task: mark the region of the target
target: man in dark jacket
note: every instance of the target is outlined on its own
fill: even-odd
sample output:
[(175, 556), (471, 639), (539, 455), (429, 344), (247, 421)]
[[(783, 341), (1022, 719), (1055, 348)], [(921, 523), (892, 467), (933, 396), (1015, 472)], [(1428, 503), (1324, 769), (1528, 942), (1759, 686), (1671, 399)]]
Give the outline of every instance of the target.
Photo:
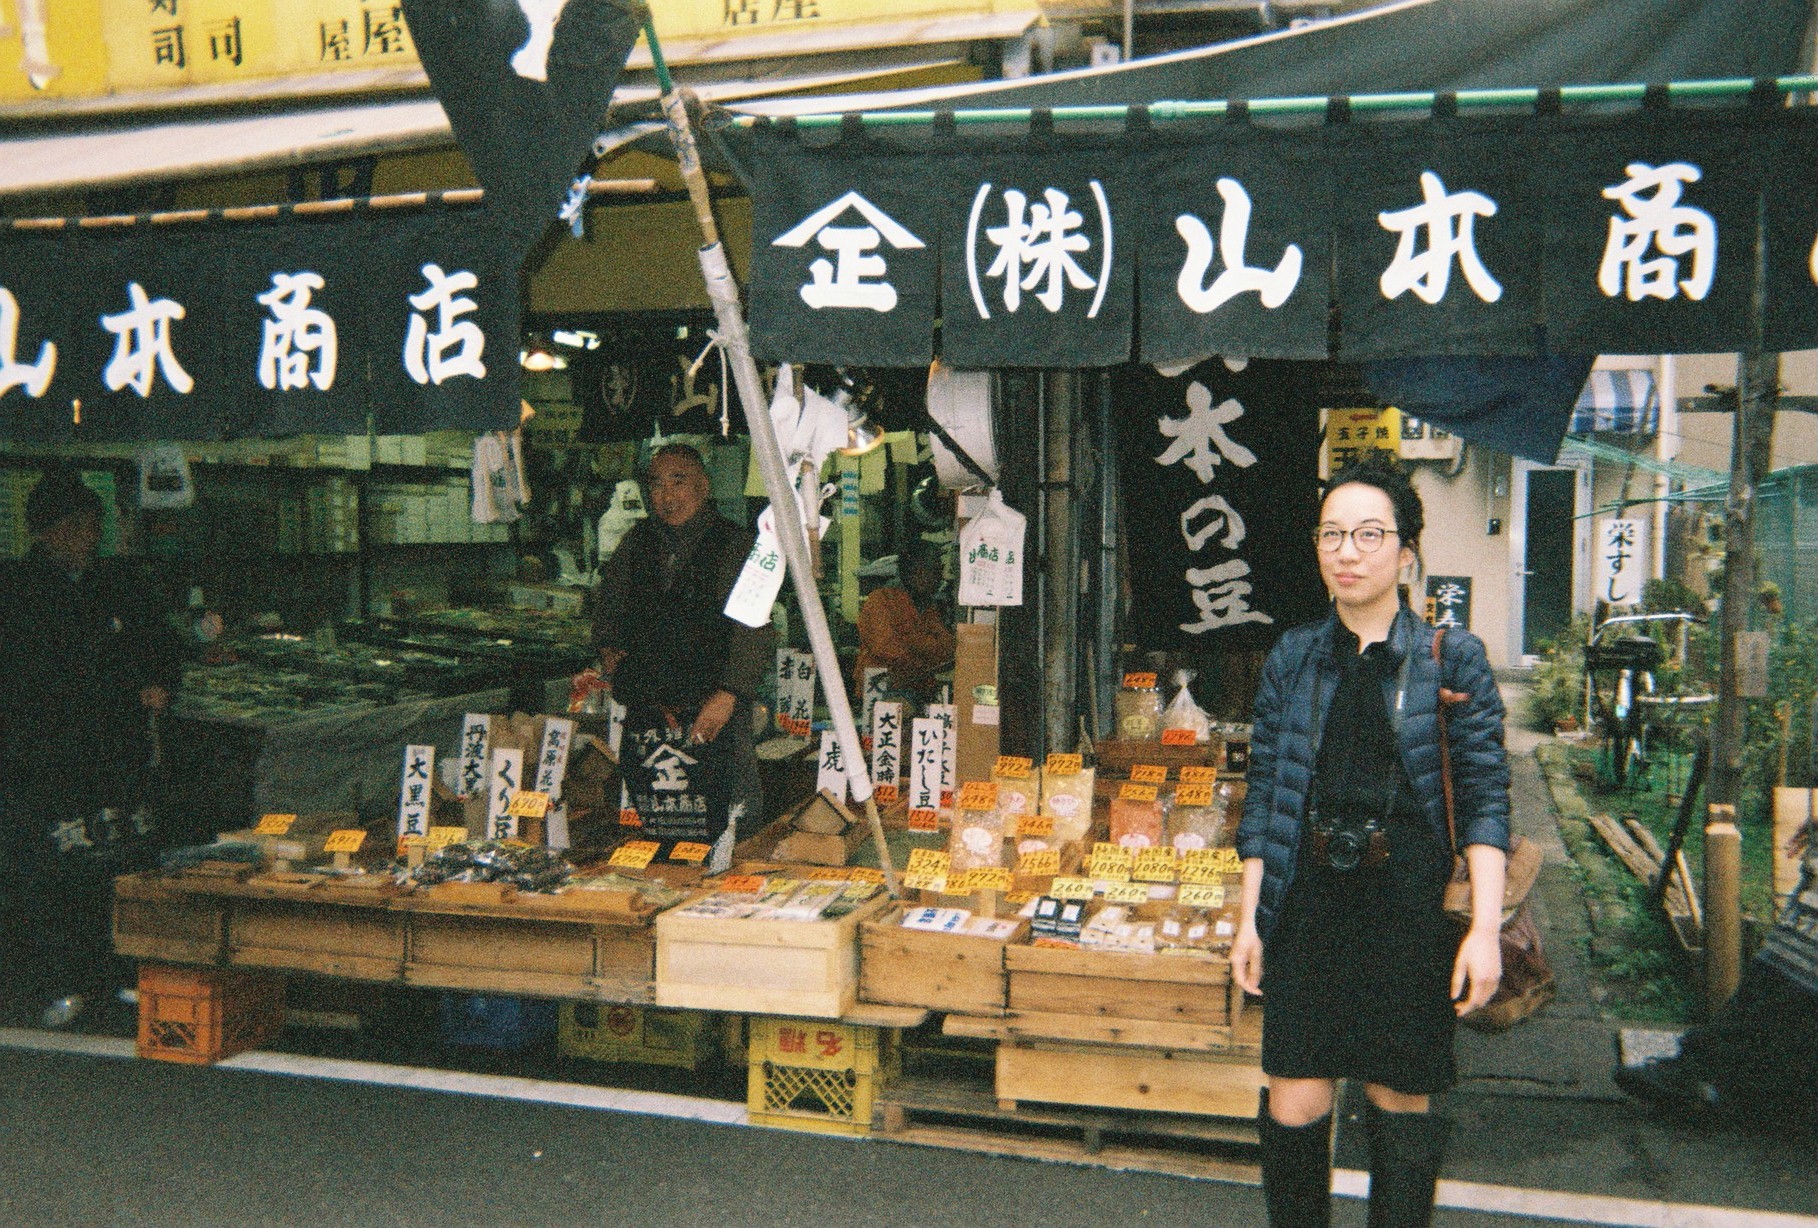
[(634, 526), (602, 569), (594, 622), (594, 643), (601, 655), (602, 675), (613, 683), (615, 698), (628, 709), (620, 758), (634, 808), (652, 838), (696, 841), (716, 846), (714, 861), (725, 862), (740, 819), (761, 822), (762, 802), (753, 743), (752, 700), (773, 658), (771, 628), (751, 628), (723, 614), (724, 607), (752, 545), (754, 534), (731, 523), (709, 505), (710, 484), (702, 457), (687, 445), (668, 445), (654, 454), (647, 476), (651, 517)]
[(141, 570), (96, 563), (103, 506), (75, 473), (57, 471), (44, 476), (28, 496), (24, 517), (35, 542), (27, 556), (0, 574), (0, 768), (5, 774), (4, 854), (5, 904), (9, 931), (7, 979), (14, 1012), (34, 1015), (52, 1001), (65, 1002), (43, 1019), (58, 1024), (115, 987), (119, 972), (111, 953), (111, 883), (149, 850), (150, 825), (146, 787), (153, 746), (152, 718), (166, 707), (180, 676), (180, 640), (162, 619)]

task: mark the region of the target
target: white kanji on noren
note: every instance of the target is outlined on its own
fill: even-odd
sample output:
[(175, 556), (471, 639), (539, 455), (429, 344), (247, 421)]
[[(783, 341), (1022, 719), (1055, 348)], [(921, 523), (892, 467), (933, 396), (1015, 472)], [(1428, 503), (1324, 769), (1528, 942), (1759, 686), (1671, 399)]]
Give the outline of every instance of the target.
[[(1203, 315), (1243, 293), (1257, 293), (1265, 309), (1277, 309), (1289, 298), (1298, 283), (1303, 268), (1303, 253), (1298, 245), (1288, 244), (1274, 271), (1247, 266), (1246, 246), (1253, 202), (1239, 181), (1221, 176), (1216, 185), (1225, 205), (1216, 244), (1203, 220), (1192, 214), (1178, 214), (1175, 227), (1187, 246), (1187, 254), (1176, 284), (1177, 293), (1188, 309)], [(1224, 267), (1208, 287), (1204, 280), (1216, 254)]]
[(1189, 634), (1198, 634), (1247, 622), (1274, 623), (1271, 616), (1250, 606), (1249, 598), (1254, 586), (1244, 577), (1252, 573), (1249, 563), (1241, 559), (1233, 559), (1209, 568), (1188, 569), (1185, 573), (1186, 582), (1192, 589), (1192, 598), (1200, 616), (1196, 622), (1180, 624), (1181, 630)]
[[(308, 270), (295, 273), (273, 273), (272, 288), (256, 296), (256, 301), (267, 308), (270, 316), (264, 321), (258, 379), (265, 389), (286, 391), (306, 388), (311, 384), (324, 392), (332, 386), (336, 373), (338, 349), (336, 323), (328, 313), (310, 305), (313, 292), (325, 288), (324, 277)], [(315, 360), (315, 370), (310, 369), (312, 355)]]
[[(486, 336), (475, 322), (457, 318), (478, 309), (474, 301), (460, 292), (478, 288), (479, 278), (467, 269), (448, 273), (432, 261), (421, 266), (428, 288), (407, 300), (417, 310), (411, 314), (403, 350), (404, 366), (415, 383), (440, 385), (447, 379), (461, 375), (484, 380), (487, 371), (482, 359)], [(434, 310), (436, 319), (433, 331), (423, 313)]]
[(516, 0), (528, 27), (526, 40), (510, 59), (512, 70), (520, 77), (541, 82), (547, 81), (547, 64), (557, 26), (568, 0)]
[(1076, 261), (1073, 255), (1090, 250), (1091, 240), (1079, 232), (1084, 216), (1071, 207), (1068, 194), (1052, 187), (1044, 189), (1042, 201), (1031, 204), (1023, 192), (1011, 188), (1004, 193), (1007, 217), (1004, 225), (986, 229), (986, 236), (999, 252), (984, 276), (1003, 279), (1002, 298), (1005, 308), (1013, 313), (1020, 308), (1022, 292), (1042, 286), (1033, 296), (1051, 313), (1058, 312), (1064, 300), (1065, 285), (1081, 291), (1094, 288), (1098, 283)]
[(150, 395), (154, 377), (154, 365), (175, 392), (187, 395), (193, 388), (195, 382), (179, 363), (172, 349), (170, 322), (185, 317), (185, 307), (169, 298), (151, 299), (137, 281), (128, 284), (129, 307), (127, 311), (99, 317), (102, 327), (116, 334), (114, 353), (103, 371), (103, 380), (108, 390), (117, 391), (129, 386), (142, 398)]
[[(1645, 298), (1672, 299), (1681, 291), (1696, 302), (1707, 296), (1715, 275), (1718, 240), (1716, 222), (1706, 211), (1679, 202), (1685, 186), (1703, 178), (1700, 168), (1680, 161), (1656, 167), (1637, 161), (1626, 166), (1628, 181), (1603, 189), (1602, 197), (1618, 202), (1628, 218), (1610, 217), (1609, 232), (1598, 276), (1599, 289), (1609, 298), (1622, 294), (1632, 303)], [(1679, 256), (1691, 256), (1691, 273), (1681, 279)], [(1656, 259), (1644, 259), (1652, 247), (1661, 253)]]
[[(836, 259), (817, 258), (809, 266), (811, 281), (799, 289), (800, 297), (813, 309), (838, 308), (867, 309), (882, 313), (895, 309), (899, 294), (889, 281), (865, 279), (886, 277), (888, 270), (887, 260), (876, 252), (884, 241), (895, 250), (924, 249), (924, 242), (857, 192), (851, 190), (772, 241), (772, 247), (801, 248), (812, 240)], [(858, 226), (836, 226), (832, 224), (850, 210), (868, 224)]]
[(0, 397), (15, 387), (23, 387), (27, 395), (34, 398), (41, 398), (48, 388), (55, 372), (57, 349), (53, 341), (45, 340), (40, 345), (37, 359), (33, 362), (20, 362), (17, 358), (17, 333), (20, 315), (16, 298), (6, 287), (0, 285)]
[(1159, 432), (1176, 440), (1154, 461), (1161, 465), (1183, 463), (1203, 482), (1211, 482), (1220, 464), (1227, 460), (1241, 469), (1256, 463), (1257, 457), (1250, 449), (1230, 438), (1224, 428), (1242, 417), (1244, 409), (1240, 402), (1230, 398), (1214, 407), (1210, 391), (1196, 380), (1187, 390), (1188, 417), (1181, 420), (1158, 418)]
[[(1446, 295), (1453, 261), (1457, 261), (1469, 287), (1482, 301), (1494, 303), (1500, 299), (1503, 288), (1482, 263), (1476, 251), (1474, 224), (1476, 217), (1492, 217), (1499, 211), (1496, 202), (1478, 191), (1448, 192), (1438, 174), (1424, 170), (1420, 177), (1424, 202), (1403, 210), (1379, 212), (1378, 221), (1383, 228), (1399, 234), (1397, 250), (1378, 281), (1384, 298), (1392, 300), (1409, 291), (1430, 305), (1439, 303)], [(1416, 253), (1416, 234), (1423, 229), (1428, 232), (1426, 250)]]
[(1240, 546), (1247, 532), (1243, 519), (1234, 507), (1221, 495), (1209, 495), (1196, 502), (1180, 515), (1180, 525), (1183, 537), (1191, 551), (1199, 551), (1209, 542), (1222, 536), (1222, 546), (1234, 550)]

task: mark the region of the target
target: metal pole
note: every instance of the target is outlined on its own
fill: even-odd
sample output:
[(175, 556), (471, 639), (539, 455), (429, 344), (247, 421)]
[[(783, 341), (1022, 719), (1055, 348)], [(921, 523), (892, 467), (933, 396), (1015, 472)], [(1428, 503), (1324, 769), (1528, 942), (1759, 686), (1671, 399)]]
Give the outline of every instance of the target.
[(1118, 471), (1110, 371), (1099, 372), (1096, 440), (1100, 455), (1097, 469), (1098, 539), (1095, 563), (1096, 613), (1094, 667), (1090, 683), (1097, 698), (1097, 720), (1091, 733), (1094, 738), (1110, 737), (1114, 728), (1115, 683), (1119, 641), (1117, 623), (1120, 600), (1117, 552), (1118, 530)]
[(854, 799), (864, 804), (888, 890), (894, 896), (900, 892), (816, 580), (802, 517), (775, 434), (758, 369), (750, 353), (740, 294), (713, 218), (709, 190), (688, 116), (686, 97), (671, 82), (652, 20), (646, 20), (644, 30), (664, 96), (664, 113), (705, 241), (699, 252), (703, 275), (750, 431), (754, 453), (770, 499), (781, 546), (792, 579)]

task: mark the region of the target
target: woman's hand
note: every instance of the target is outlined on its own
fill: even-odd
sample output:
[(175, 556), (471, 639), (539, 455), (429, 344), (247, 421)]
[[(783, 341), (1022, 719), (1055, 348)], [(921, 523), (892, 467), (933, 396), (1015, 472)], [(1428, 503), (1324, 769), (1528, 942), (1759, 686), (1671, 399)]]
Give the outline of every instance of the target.
[(1230, 953), (1232, 979), (1249, 995), (1262, 996), (1261, 982), (1263, 969), (1263, 945), (1252, 923), (1241, 926), (1233, 942)]
[(729, 692), (722, 690), (715, 692), (702, 706), (691, 728), (691, 740), (700, 744), (711, 743), (716, 739), (733, 714), (737, 698)]
[[(1455, 961), (1451, 989), (1456, 1013), (1462, 1017), (1487, 1004), (1498, 988), (1502, 971), (1499, 929), (1473, 926), (1460, 945)], [(1233, 956), (1235, 976), (1235, 947)]]

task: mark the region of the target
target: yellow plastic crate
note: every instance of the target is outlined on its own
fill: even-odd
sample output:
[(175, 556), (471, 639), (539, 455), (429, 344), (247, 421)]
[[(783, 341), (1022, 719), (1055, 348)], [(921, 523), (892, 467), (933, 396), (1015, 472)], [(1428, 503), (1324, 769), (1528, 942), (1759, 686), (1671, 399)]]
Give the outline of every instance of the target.
[(819, 1020), (757, 1016), (750, 1018), (748, 1112), (751, 1123), (800, 1130), (854, 1134), (870, 1133), (877, 1092), (898, 1070), (900, 1059), (894, 1030), (873, 1027), (830, 1023)]
[(824, 1020), (753, 1016), (749, 1020), (749, 1060), (754, 1064), (767, 1061), (782, 1065), (827, 1070), (855, 1070), (861, 1073), (871, 1073), (878, 1070), (890, 1045), (888, 1029), (828, 1022)]
[(648, 1008), (568, 1002), (561, 1005), (558, 1021), (558, 1047), (562, 1054), (598, 1061), (668, 1066), (695, 1070), (712, 1057), (716, 1049), (717, 1030), (712, 1026), (713, 1016), (698, 1012), (657, 1010)]

